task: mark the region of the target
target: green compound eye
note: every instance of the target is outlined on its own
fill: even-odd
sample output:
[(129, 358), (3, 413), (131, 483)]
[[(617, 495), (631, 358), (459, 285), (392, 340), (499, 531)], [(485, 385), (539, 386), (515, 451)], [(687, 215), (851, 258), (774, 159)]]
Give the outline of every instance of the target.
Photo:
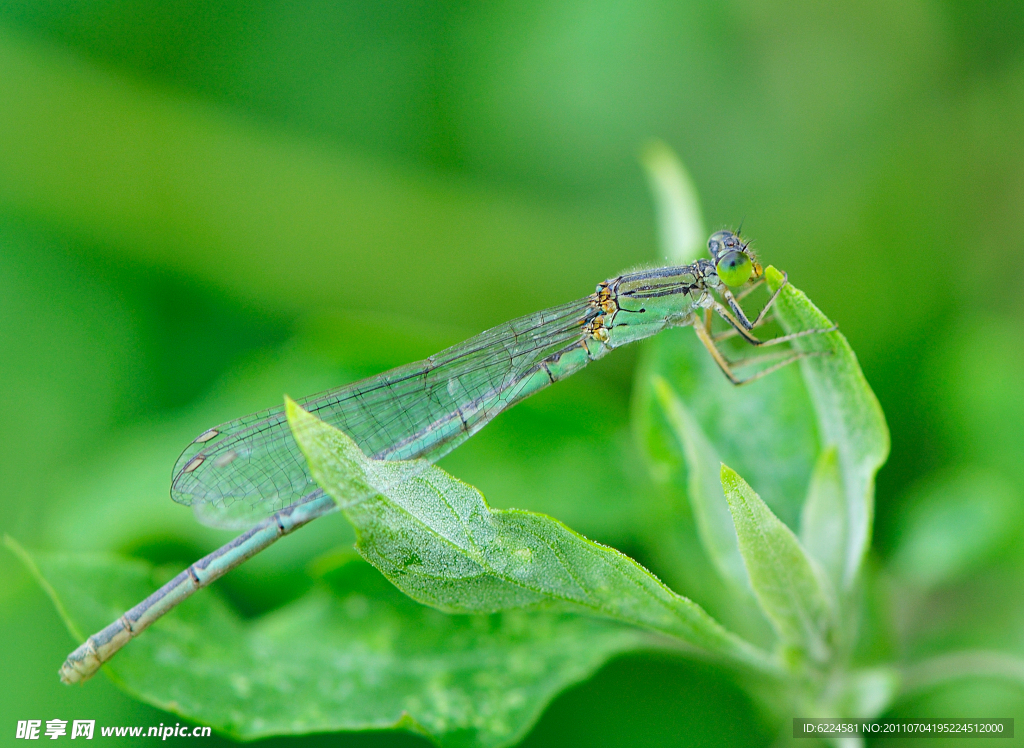
[(750, 259), (744, 252), (729, 251), (717, 263), (716, 270), (720, 280), (728, 286), (735, 287), (743, 285), (751, 276), (754, 267)]

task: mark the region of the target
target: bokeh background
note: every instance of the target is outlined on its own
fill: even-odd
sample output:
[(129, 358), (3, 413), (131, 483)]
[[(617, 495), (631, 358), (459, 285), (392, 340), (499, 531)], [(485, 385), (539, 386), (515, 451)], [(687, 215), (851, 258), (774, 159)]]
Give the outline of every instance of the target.
[[(689, 166), (711, 228), (737, 225), (843, 328), (883, 406), (892, 431), (893, 453), (879, 476), (873, 566), (906, 593), (890, 600), (878, 653), (898, 659), (969, 646), (1024, 652), (1024, 558), (1021, 529), (1024, 465), (1024, 3), (1007, 0), (869, 0), (841, 3), (692, 0), (526, 0), (518, 3), (149, 1), (3, 1), (0, 6), (0, 503), (3, 529), (30, 548), (112, 549), (158, 561), (187, 563), (224, 540), (166, 498), (170, 467), (183, 444), (212, 423), (431, 353), (495, 323), (590, 292), (596, 281), (658, 258), (655, 216), (637, 154), (652, 137), (666, 141)], [(588, 506), (586, 437), (615, 433), (605, 449), (627, 449), (629, 385), (638, 352), (626, 349), (506, 415), (444, 463), (495, 504), (542, 510), (661, 569), (645, 546), (643, 496)], [(555, 701), (526, 744), (765, 744), (775, 736), (742, 690), (715, 669), (664, 655), (635, 655), (617, 660)], [(6, 662), (2, 732), (14, 731), (14, 721), (75, 712), (104, 724), (155, 724), (176, 719), (125, 697), (102, 677), (76, 690), (59, 685), (55, 670), (74, 644), (51, 605), (11, 555), (0, 556), (0, 631)], [(257, 614), (298, 595), (302, 568), (346, 533), (341, 520), (288, 540), (261, 566), (219, 586), (245, 612)], [(979, 680), (934, 690), (892, 713), (1024, 717), (1024, 693), (1009, 685)], [(425, 745), (409, 735), (345, 736), (342, 744)]]

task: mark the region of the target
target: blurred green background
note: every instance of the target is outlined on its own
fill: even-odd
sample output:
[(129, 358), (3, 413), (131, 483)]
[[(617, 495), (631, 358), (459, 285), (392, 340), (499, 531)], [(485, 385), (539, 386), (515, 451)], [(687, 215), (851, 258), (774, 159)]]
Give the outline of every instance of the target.
[[(425, 355), (508, 318), (589, 293), (597, 281), (658, 257), (653, 206), (636, 156), (649, 138), (661, 138), (679, 153), (695, 178), (710, 227), (743, 225), (766, 261), (781, 267), (845, 331), (889, 417), (893, 455), (879, 476), (874, 554), (881, 585), (902, 585), (881, 616), (895, 623), (868, 645), (900, 661), (951, 648), (998, 648), (1024, 655), (1024, 555), (1020, 544), (1024, 473), (1024, 2), (821, 2), (530, 0), (511, 4), (67, 0), (0, 3), (0, 425), (3, 529), (31, 548), (112, 549), (162, 562), (187, 563), (224, 540), (166, 497), (171, 465), (184, 443), (215, 422)], [(642, 528), (652, 514), (635, 454), (596, 509), (578, 487), (587, 470), (588, 437), (627, 455), (630, 382), (637, 351), (628, 349), (505, 415), (444, 463), (498, 505), (537, 508), (656, 567)], [(575, 736), (593, 745), (764, 744), (774, 735), (736, 684), (711, 667), (652, 655), (621, 658), (557, 700), (528, 738), (527, 745), (563, 744)], [(82, 688), (63, 688), (55, 672), (74, 642), (43, 594), (9, 554), (0, 555), (0, 630), (10, 666), (1, 710), (5, 735), (18, 719), (95, 718), (99, 724), (156, 724), (177, 719), (132, 701), (101, 677)], [(243, 611), (256, 615), (295, 596), (306, 564), (349, 532), (337, 516), (289, 540), (219, 585)], [(967, 682), (921, 695), (894, 715), (1024, 716), (1024, 694), (1006, 684)], [(356, 735), (342, 744), (426, 744), (408, 735)]]

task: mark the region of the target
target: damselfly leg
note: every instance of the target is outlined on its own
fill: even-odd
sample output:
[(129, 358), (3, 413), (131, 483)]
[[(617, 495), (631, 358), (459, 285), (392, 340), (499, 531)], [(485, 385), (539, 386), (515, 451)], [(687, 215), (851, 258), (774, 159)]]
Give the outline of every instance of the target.
[[(797, 338), (835, 331), (837, 327), (803, 330), (763, 341), (750, 333), (768, 319), (768, 314), (788, 280), (784, 281), (768, 300), (752, 322), (738, 303), (762, 283), (760, 278), (736, 297), (726, 286), (719, 291), (728, 304), (728, 308), (716, 299), (706, 308), (703, 321), (698, 320), (693, 327), (699, 339), (731, 383), (740, 386), (757, 380), (803, 358), (821, 355), (825, 355), (825, 351), (806, 351), (792, 352), (775, 363), (747, 377), (740, 377), (735, 374), (736, 369), (780, 358), (776, 355), (750, 357), (736, 361), (729, 361), (716, 343), (739, 334), (749, 344), (760, 347), (772, 346), (789, 342)], [(730, 328), (727, 332), (716, 335), (712, 334), (712, 310), (729, 324)]]

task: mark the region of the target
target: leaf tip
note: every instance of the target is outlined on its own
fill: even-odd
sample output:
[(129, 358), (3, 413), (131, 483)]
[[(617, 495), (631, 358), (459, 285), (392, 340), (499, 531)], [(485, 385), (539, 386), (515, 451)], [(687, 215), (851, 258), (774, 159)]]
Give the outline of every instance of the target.
[(786, 279), (784, 275), (773, 266), (769, 265), (765, 270), (765, 279), (770, 290), (774, 292), (780, 287), (782, 286)]
[(662, 140), (658, 138), (653, 138), (645, 143), (641, 149), (640, 154), (640, 159), (642, 164), (651, 171), (655, 171), (661, 163), (672, 160), (676, 160), (676, 156), (670, 147)]
[(321, 448), (325, 433), (324, 429), (331, 429), (314, 415), (305, 410), (302, 406), (287, 395), (284, 395), (284, 407), (289, 428), (293, 437), (309, 463), (311, 471), (315, 472), (315, 456)]
[(724, 495), (735, 525), (736, 520), (735, 513), (742, 506), (747, 503), (746, 492), (752, 492), (745, 480), (735, 471), (725, 464), (721, 462), (720, 479)]
[(290, 423), (294, 421), (300, 414), (300, 412), (304, 412), (300, 405), (289, 396), (290, 395), (284, 394), (284, 400), (285, 412)]
[(288, 424), (293, 436), (302, 448), (308, 439), (302, 438), (313, 432), (312, 428), (319, 420), (286, 394), (284, 397), (284, 406)]
[(734, 490), (743, 480), (736, 472), (724, 463), (720, 463), (720, 480), (727, 494), (730, 489)]

